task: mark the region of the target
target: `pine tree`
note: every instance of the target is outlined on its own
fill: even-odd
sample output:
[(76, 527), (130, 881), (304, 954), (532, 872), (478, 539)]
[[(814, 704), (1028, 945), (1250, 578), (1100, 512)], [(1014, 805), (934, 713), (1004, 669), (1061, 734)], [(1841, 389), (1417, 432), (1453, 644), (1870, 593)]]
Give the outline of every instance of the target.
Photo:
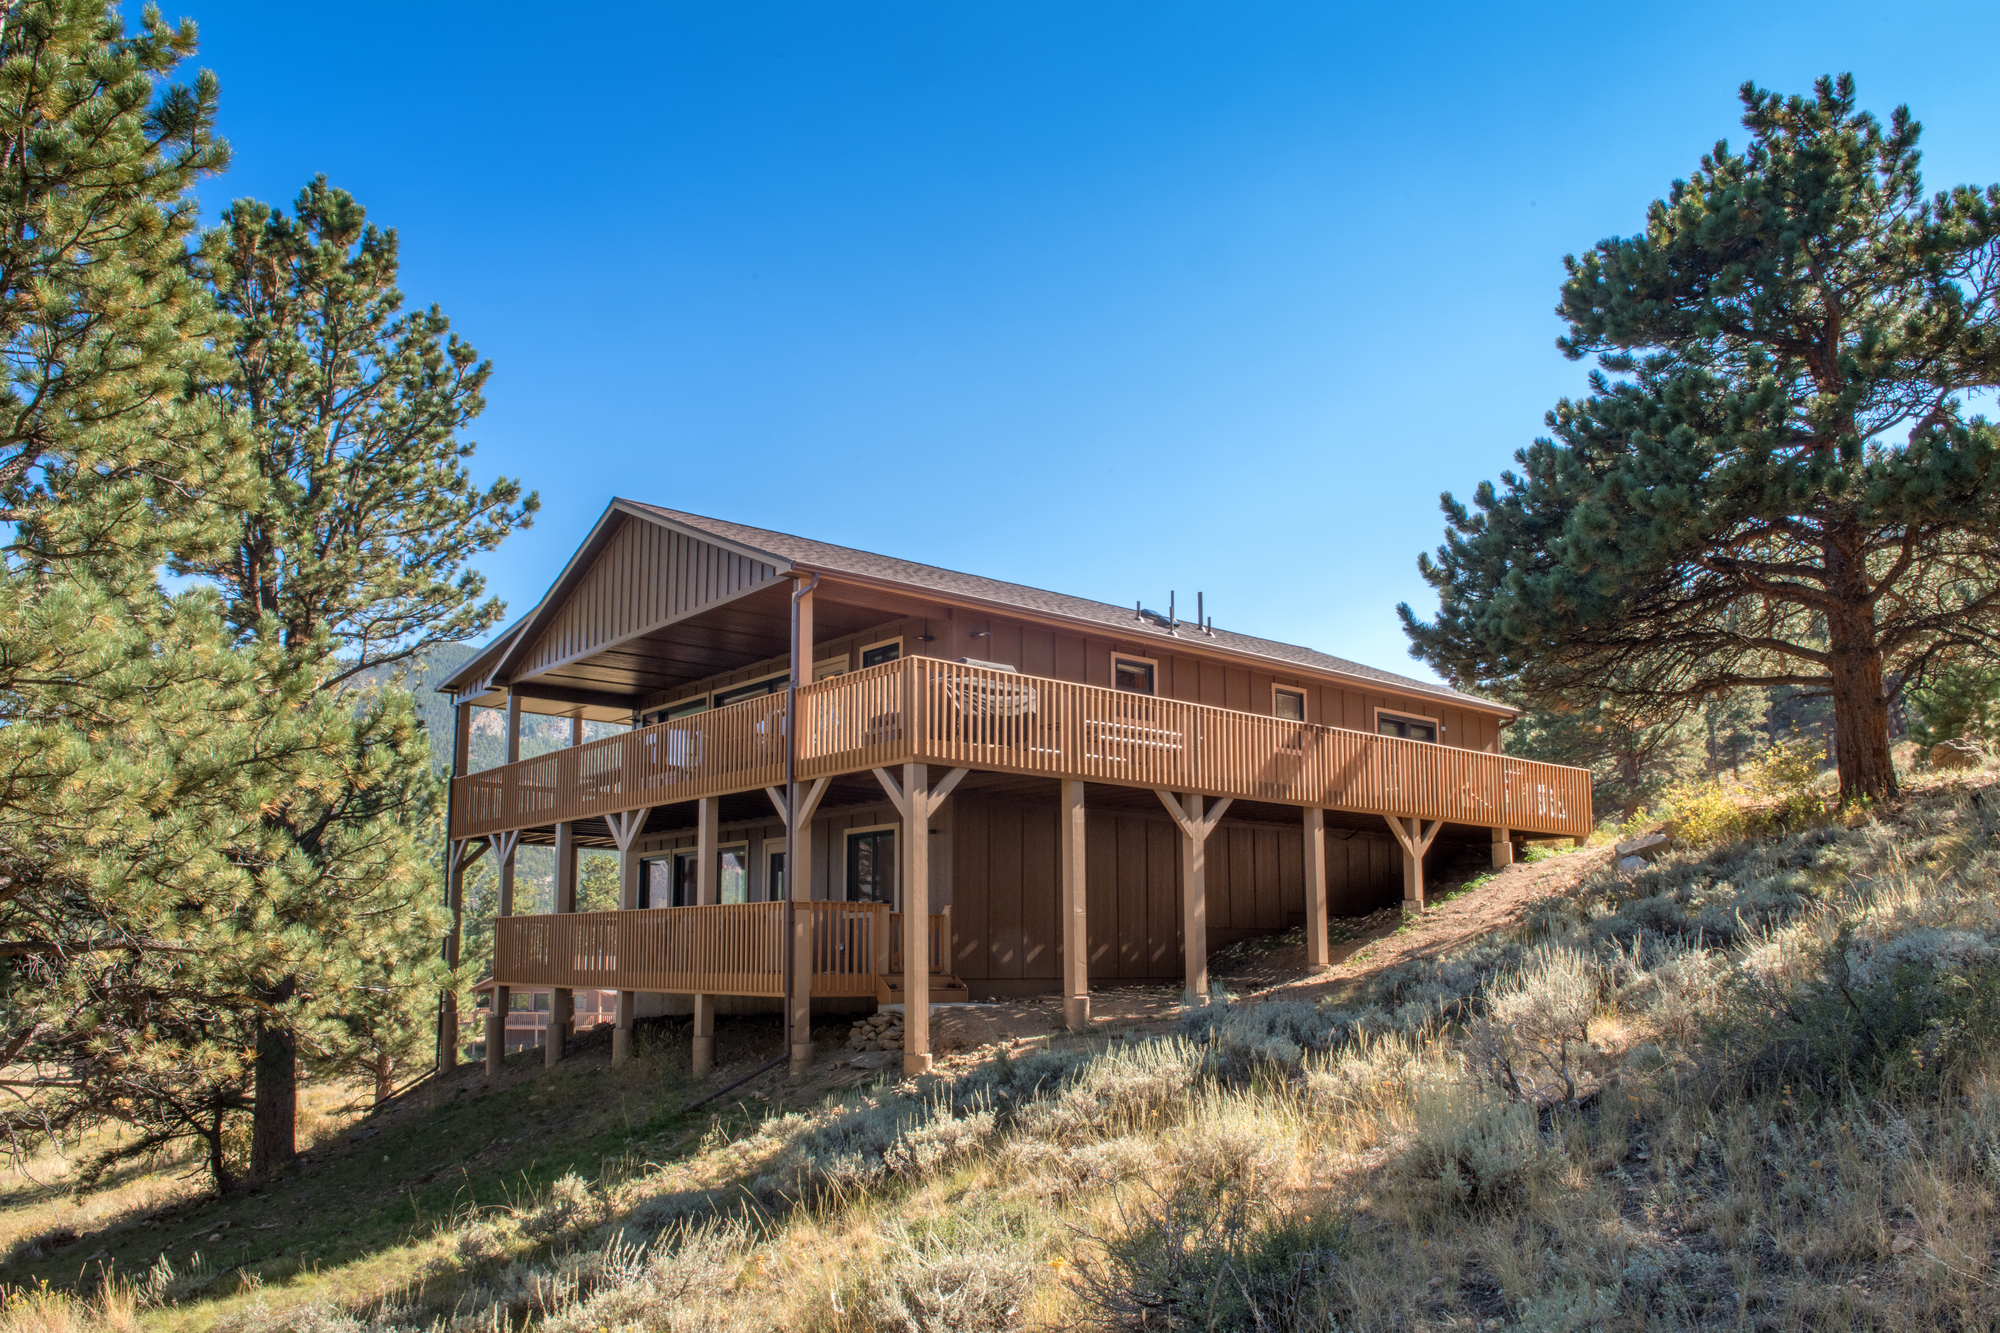
[(1912, 688), (1908, 697), (1915, 715), (1911, 723), (1911, 737), (1925, 754), (1938, 743), (1965, 738), (1988, 748), (2000, 740), (2000, 669), (1984, 662), (1960, 661), (1945, 664), (1926, 681)]
[(294, 745), (256, 722), (257, 701), (205, 598), (162, 596), (154, 572), (168, 549), (201, 550), (222, 535), (217, 521), (255, 489), (216, 405), (194, 390), (215, 369), (213, 308), (189, 268), (195, 181), (227, 164), (227, 149), (213, 134), (216, 82), (205, 72), (184, 85), (169, 80), (196, 46), (193, 25), (170, 26), (149, 10), (131, 32), (101, 0), (25, 0), (0, 12), (0, 330), (8, 373), (0, 388), (0, 520), (13, 525), (0, 575), (0, 982), (6, 1002), (0, 1047), (12, 1095), (0, 1113), (0, 1132), (16, 1150), (106, 1114), (187, 1134), (218, 1129), (234, 1050), (216, 994), (200, 992), (215, 954), (204, 924), (235, 887), (220, 849), (251, 835), (269, 759)]
[(1446, 494), (1447, 542), (1419, 567), (1441, 596), (1438, 617), (1427, 624), (1401, 608), (1414, 653), (1462, 681), (1510, 679), (1536, 699), (1584, 701), (1615, 694), (1622, 706), (1663, 709), (1739, 686), (1797, 687), (1831, 696), (1843, 798), (1893, 796), (1888, 682), (1918, 676), (1937, 654), (1994, 646), (2000, 605), (2000, 493), (1994, 426), (1964, 408), (1967, 394), (2000, 383), (2000, 186), (1923, 196), (1915, 121), (1900, 107), (1885, 125), (1855, 109), (1853, 82), (1822, 78), (1811, 97), (1786, 97), (1744, 85), (1746, 151), (1719, 144), (1649, 212), (1643, 234), (1607, 240), (1568, 265), (1559, 310), (1570, 330), (1558, 344), (1570, 358), (1599, 357), (1588, 397), (1558, 403), (1545, 438), (1515, 455), (1521, 469), (1478, 487), (1472, 511)]
[(272, 687), (343, 698), (355, 718), (349, 749), (300, 781), (270, 812), (287, 854), (257, 872), (266, 889), (270, 922), (295, 946), (270, 954), (247, 980), (269, 1012), (256, 1037), (252, 1173), (267, 1174), (292, 1158), (299, 1054), (322, 1068), (383, 1070), (429, 1042), (428, 1010), (443, 983), (433, 962), (444, 926), (435, 909), (441, 836), (437, 783), (412, 701), (393, 676), (433, 646), (486, 633), (503, 613), (465, 562), (529, 522), (538, 502), (508, 479), (477, 487), (464, 467), (475, 446), (460, 433), (481, 409), (490, 366), (452, 332), (438, 308), (403, 313), (396, 233), (369, 224), (358, 202), (319, 177), (300, 193), (291, 216), (254, 200), (234, 203), (203, 241), (200, 266), (234, 331), (218, 396), (245, 421), (263, 488), (220, 557), (178, 559), (175, 568), (218, 587), (232, 630), (279, 674)]

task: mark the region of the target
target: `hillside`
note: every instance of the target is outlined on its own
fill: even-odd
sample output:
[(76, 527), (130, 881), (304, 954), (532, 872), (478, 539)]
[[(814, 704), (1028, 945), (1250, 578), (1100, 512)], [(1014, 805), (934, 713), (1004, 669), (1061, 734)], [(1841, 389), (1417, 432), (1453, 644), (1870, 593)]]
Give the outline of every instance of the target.
[[(1900, 809), (1850, 825), (1799, 805), (1760, 814), (1791, 829), (1675, 849), (1641, 872), (1620, 873), (1602, 848), (1559, 856), (1476, 883), (1416, 925), (1364, 943), (1332, 974), (1271, 984), (1211, 1011), (1103, 1022), (1088, 1035), (1006, 1042), (959, 1054), (921, 1083), (830, 1067), (801, 1089), (773, 1077), (693, 1116), (678, 1034), (655, 1027), (639, 1061), (613, 1072), (600, 1045), (549, 1075), (521, 1060), (494, 1086), (467, 1070), (352, 1126), (330, 1119), (300, 1173), (257, 1194), (64, 1223), (80, 1234), (28, 1246), (18, 1220), (54, 1227), (60, 1187), (11, 1193), (9, 1281), (57, 1284), (10, 1300), (0, 1327), (16, 1331), (118, 1326), (314, 1333), (369, 1329), (990, 1329), (1069, 1326), (1226, 1329), (1990, 1327), (2000, 1316), (1992, 1250), (2000, 1142), (2000, 1058), (1989, 1042), (2000, 994), (2000, 793), (1983, 776), (1918, 789)], [(121, 1284), (87, 1302), (61, 1294), (110, 1264)], [(743, 1067), (770, 1043), (746, 1023), (725, 1055)]]

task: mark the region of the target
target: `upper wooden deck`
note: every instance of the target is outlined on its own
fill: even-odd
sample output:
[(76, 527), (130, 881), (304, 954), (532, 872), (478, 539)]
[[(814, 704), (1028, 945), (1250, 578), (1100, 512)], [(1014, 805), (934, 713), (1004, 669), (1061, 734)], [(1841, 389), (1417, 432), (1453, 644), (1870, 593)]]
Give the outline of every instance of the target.
[[(915, 762), (1483, 826), (1501, 826), (1531, 834), (1584, 836), (1591, 829), (1590, 778), (1585, 770), (914, 656), (822, 681), (799, 689), (799, 777), (809, 779)], [(454, 779), (450, 835), (460, 839), (779, 785), (785, 780), (785, 698), (778, 693)]]

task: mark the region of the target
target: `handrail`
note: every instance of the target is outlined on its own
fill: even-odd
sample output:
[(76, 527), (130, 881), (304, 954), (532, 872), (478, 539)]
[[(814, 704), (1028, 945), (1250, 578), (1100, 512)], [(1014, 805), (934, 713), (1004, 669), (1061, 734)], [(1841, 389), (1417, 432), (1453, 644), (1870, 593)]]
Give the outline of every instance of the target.
[(907, 759), (990, 770), (1099, 781), (1367, 813), (1418, 817), (1544, 833), (1583, 835), (1591, 829), (1590, 776), (1587, 770), (925, 658), (909, 658), (809, 685), (800, 690), (801, 776), (820, 777)]
[[(495, 978), (502, 985), (711, 994), (777, 998), (783, 994), (784, 902), (682, 907), (495, 917)], [(810, 921), (811, 993), (816, 996), (875, 996), (878, 976), (899, 969), (901, 917), (885, 904), (816, 901), (797, 905)], [(933, 913), (928, 920), (932, 973), (942, 972), (950, 951), (948, 916)]]
[[(1588, 770), (924, 658), (905, 658), (798, 688), (799, 777), (808, 780), (916, 761), (1341, 810), (1504, 827), (1528, 834), (1585, 836), (1593, 824)], [(452, 837), (462, 838), (777, 785), (784, 773), (784, 699), (771, 695), (453, 779)]]

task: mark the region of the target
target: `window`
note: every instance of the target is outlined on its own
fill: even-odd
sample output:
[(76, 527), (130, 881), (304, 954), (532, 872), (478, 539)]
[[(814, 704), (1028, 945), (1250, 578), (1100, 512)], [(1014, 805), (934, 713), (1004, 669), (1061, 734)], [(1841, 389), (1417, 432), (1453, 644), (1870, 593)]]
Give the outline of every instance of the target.
[(845, 674), (850, 670), (848, 656), (842, 656), (824, 659), (815, 663), (812, 669), (812, 681), (818, 681)]
[(1438, 724), (1435, 720), (1394, 714), (1378, 711), (1377, 716), (1378, 732), (1383, 735), (1392, 736), (1436, 744), (1438, 737)]
[(763, 845), (765, 860), (764, 899), (768, 901), (783, 901), (786, 894), (784, 869), (785, 865), (785, 839), (765, 839)]
[(660, 905), (691, 906), (696, 904), (698, 893), (698, 853), (693, 850), (676, 851), (672, 857), (672, 895), (670, 901)]
[(1155, 693), (1155, 663), (1148, 659), (1113, 655), (1113, 685), (1118, 690), (1150, 695)]
[(1273, 686), (1273, 716), (1282, 719), (1303, 722), (1305, 718), (1305, 695), (1303, 691), (1279, 686)]
[(637, 908), (663, 907), (674, 905), (673, 858), (644, 859), (639, 878)]
[(846, 874), (847, 901), (894, 903), (896, 896), (896, 831), (894, 827), (849, 832), (847, 837)]
[(671, 705), (663, 713), (664, 720), (676, 720), (700, 714), (708, 710), (709, 705), (706, 696), (700, 698)]
[(784, 689), (789, 676), (781, 674), (758, 681), (719, 690), (713, 696), (714, 706), (719, 708), (729, 704), (774, 693)]
[(725, 904), (740, 904), (748, 901), (750, 858), (747, 844), (732, 844), (718, 848), (718, 902)]
[(863, 647), (861, 653), (861, 665), (864, 669), (900, 659), (901, 638)]

